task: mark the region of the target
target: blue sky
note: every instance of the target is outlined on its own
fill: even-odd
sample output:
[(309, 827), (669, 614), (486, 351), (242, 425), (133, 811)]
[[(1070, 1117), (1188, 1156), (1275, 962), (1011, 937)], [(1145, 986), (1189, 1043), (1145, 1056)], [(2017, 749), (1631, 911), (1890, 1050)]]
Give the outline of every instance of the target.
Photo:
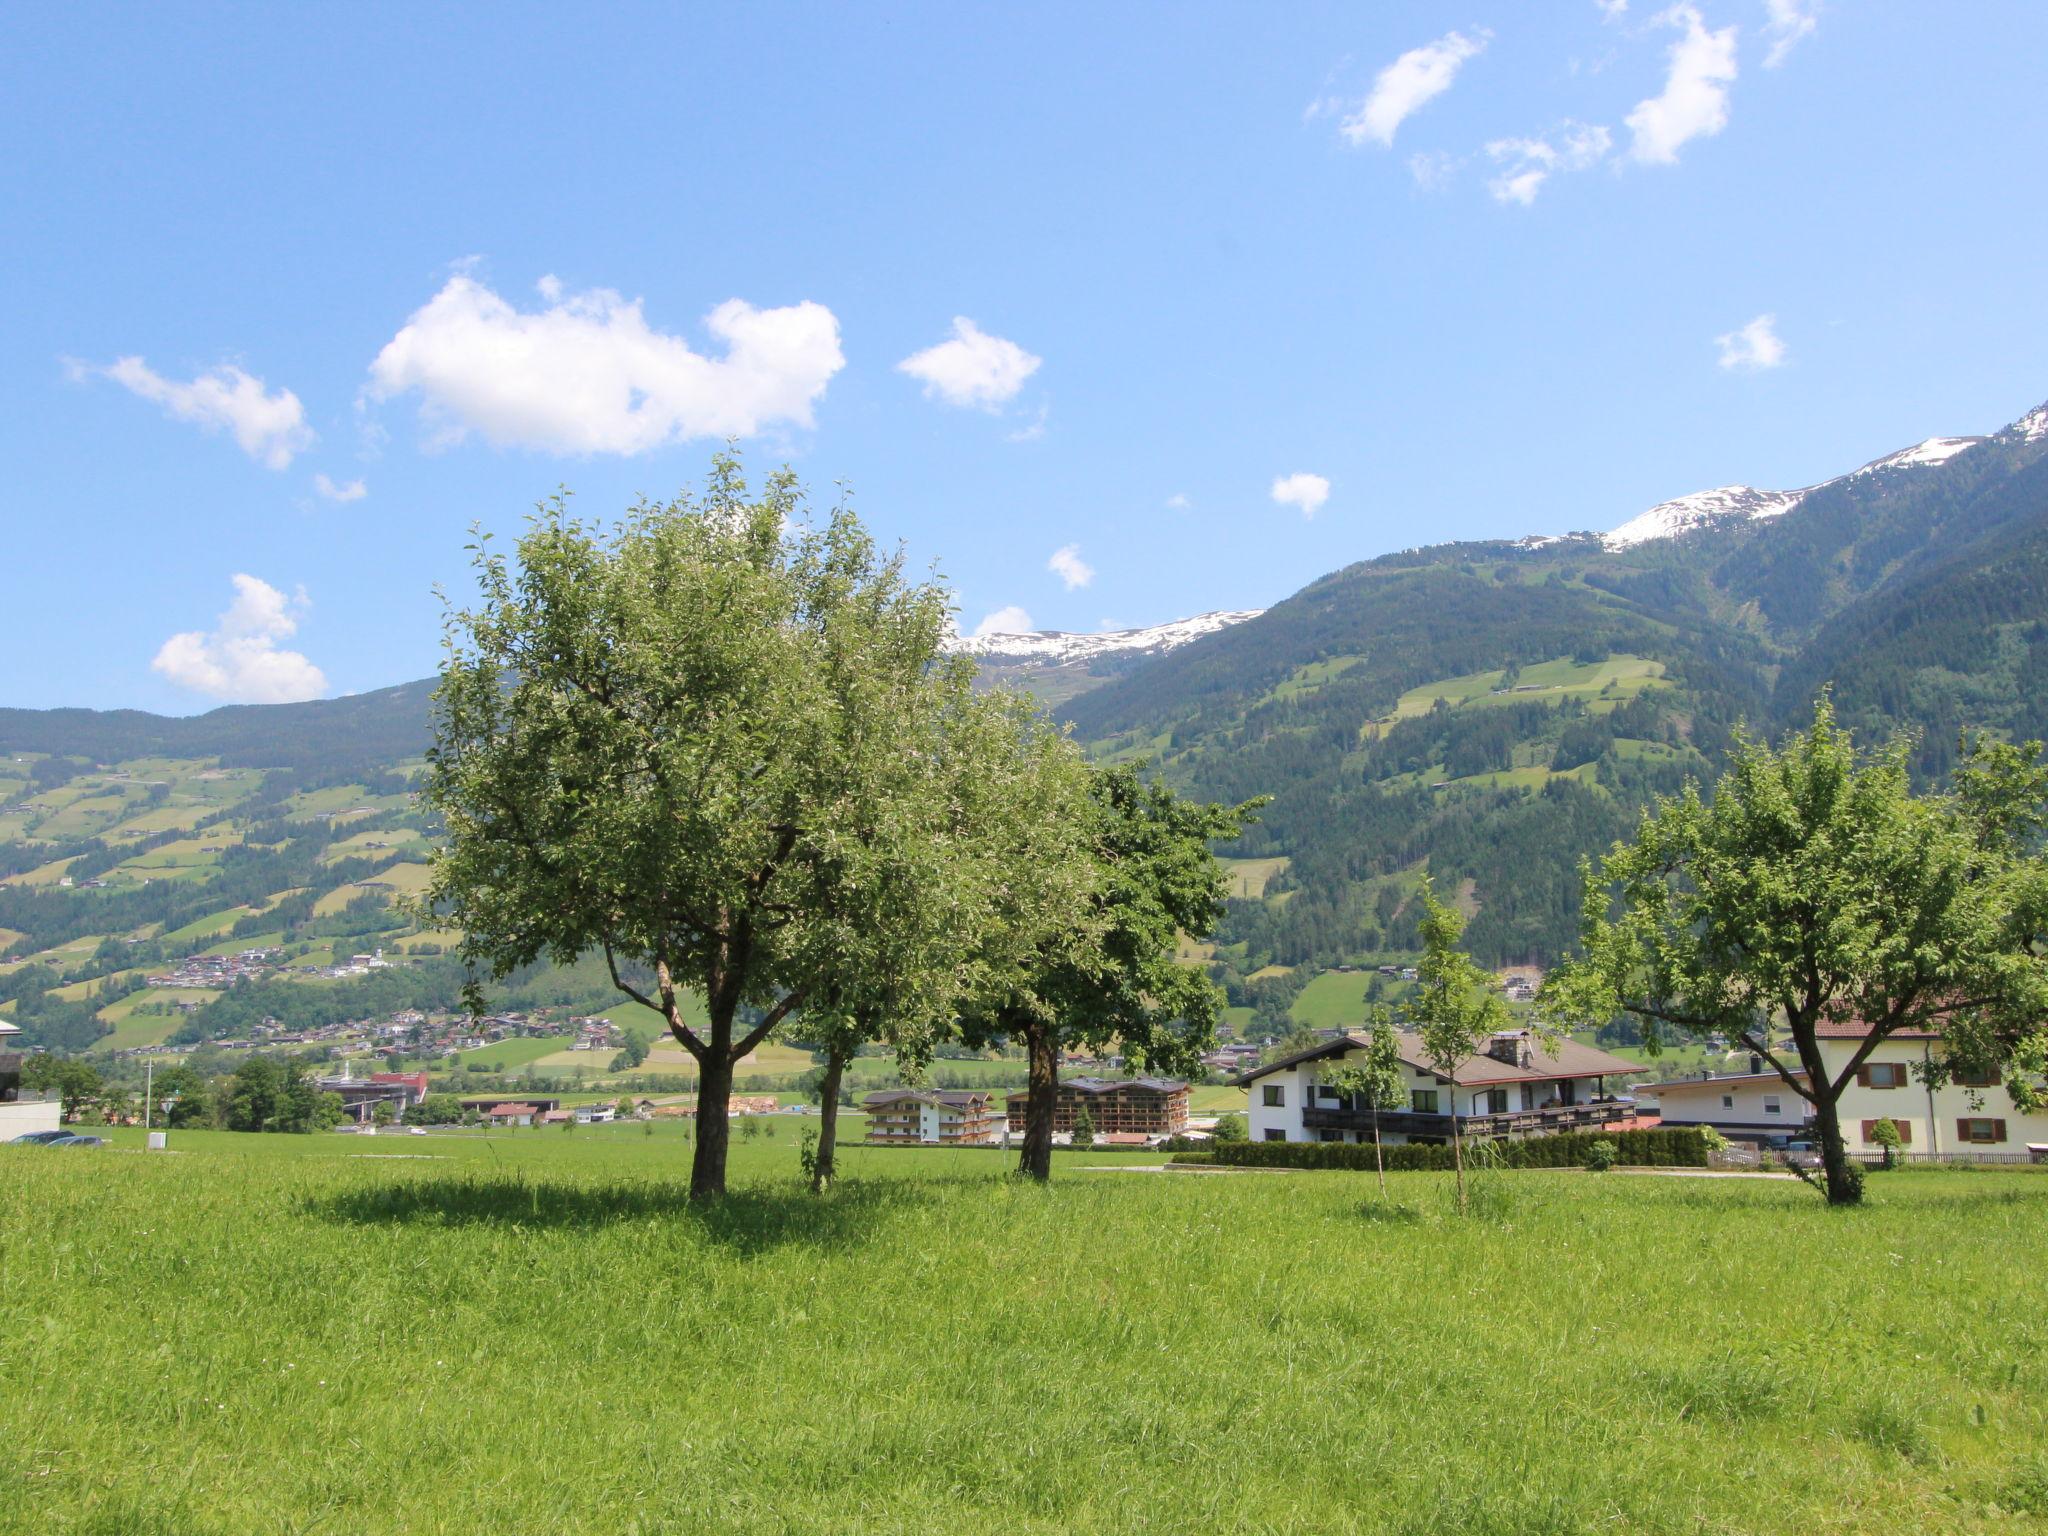
[(1364, 4), (1336, 5), (733, 6), (621, 8), (34, 7), (16, 13), (0, 68), (0, 270), (14, 301), (0, 338), (2, 704), (199, 710), (218, 703), (364, 690), (429, 674), (437, 656), (435, 582), (460, 583), (473, 520), (508, 534), (558, 484), (596, 514), (691, 483), (728, 433), (761, 468), (787, 458), (824, 498), (843, 480), (871, 521), (957, 585), (965, 629), (1012, 608), (1039, 626), (1089, 630), (1273, 602), (1330, 568), (1418, 542), (1614, 525), (1662, 498), (1725, 482), (1796, 487), (1931, 434), (1991, 431), (2048, 397), (2048, 220), (2037, 192), (2048, 12), (2023, 4), (1941, 7), (1876, 0)]

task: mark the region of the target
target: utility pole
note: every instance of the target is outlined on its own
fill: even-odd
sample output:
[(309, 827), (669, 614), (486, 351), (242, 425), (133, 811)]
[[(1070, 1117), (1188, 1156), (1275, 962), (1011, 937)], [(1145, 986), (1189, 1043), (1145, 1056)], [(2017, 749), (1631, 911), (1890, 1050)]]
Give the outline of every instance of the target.
[(151, 1120), (153, 1085), (153, 1059), (146, 1063), (146, 1077), (144, 1101), (145, 1120), (144, 1127), (146, 1134), (151, 1127)]

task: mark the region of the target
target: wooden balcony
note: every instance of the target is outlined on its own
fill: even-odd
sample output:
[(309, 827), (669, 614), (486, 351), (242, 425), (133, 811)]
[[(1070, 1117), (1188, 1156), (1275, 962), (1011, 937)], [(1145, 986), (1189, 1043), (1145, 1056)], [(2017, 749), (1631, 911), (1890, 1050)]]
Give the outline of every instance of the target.
[[(1470, 1114), (1458, 1117), (1458, 1133), (1467, 1138), (1516, 1138), (1562, 1131), (1593, 1129), (1632, 1116), (1633, 1106), (1613, 1100), (1586, 1104), (1492, 1114)], [(1451, 1133), (1451, 1115), (1425, 1114), (1404, 1110), (1388, 1110), (1379, 1113), (1378, 1122), (1381, 1135), (1448, 1138)], [(1371, 1132), (1374, 1120), (1369, 1111), (1325, 1103), (1302, 1111), (1304, 1129)]]

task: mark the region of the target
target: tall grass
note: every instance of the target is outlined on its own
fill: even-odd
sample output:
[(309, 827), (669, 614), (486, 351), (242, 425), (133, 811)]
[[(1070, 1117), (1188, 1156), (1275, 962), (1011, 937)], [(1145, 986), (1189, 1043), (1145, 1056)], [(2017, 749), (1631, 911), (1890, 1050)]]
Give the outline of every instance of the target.
[(1355, 1173), (1086, 1173), (1114, 1154), (1065, 1156), (1050, 1188), (1019, 1186), (993, 1154), (846, 1150), (843, 1183), (821, 1202), (799, 1190), (794, 1140), (734, 1144), (735, 1198), (711, 1212), (689, 1209), (682, 1140), (628, 1128), (492, 1138), (289, 1138), (174, 1133), (175, 1155), (0, 1150), (0, 1529), (58, 1533), (831, 1531), (1192, 1532), (1950, 1531), (2042, 1528), (2048, 1421), (2048, 1178), (2023, 1173), (1876, 1178), (1866, 1209), (1831, 1213), (1797, 1184), (1494, 1173), (1482, 1216), (1459, 1221), (1442, 1175), (1392, 1175), (1392, 1215)]

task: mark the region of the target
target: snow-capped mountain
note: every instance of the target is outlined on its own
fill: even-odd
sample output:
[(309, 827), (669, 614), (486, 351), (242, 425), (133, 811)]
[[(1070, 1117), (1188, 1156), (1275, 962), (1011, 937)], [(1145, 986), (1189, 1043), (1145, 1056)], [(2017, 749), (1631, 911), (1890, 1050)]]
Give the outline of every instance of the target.
[(957, 637), (951, 648), (989, 660), (1055, 666), (1083, 664), (1113, 653), (1140, 655), (1162, 654), (1198, 638), (1258, 616), (1263, 610), (1210, 612), (1154, 626), (1093, 633), (1079, 633), (1048, 630), (1024, 632), (1000, 632)]
[[(1608, 549), (1622, 549), (1654, 540), (1676, 537), (1707, 527), (1738, 521), (1760, 521), (1785, 515), (1820, 488), (1865, 475), (1941, 465), (1987, 439), (1980, 437), (1933, 437), (1867, 463), (1849, 474), (1796, 490), (1773, 491), (1738, 485), (1697, 492), (1652, 507), (1602, 536)], [(2005, 430), (2021, 433), (2026, 442), (2048, 433), (2048, 406), (2044, 406)]]

